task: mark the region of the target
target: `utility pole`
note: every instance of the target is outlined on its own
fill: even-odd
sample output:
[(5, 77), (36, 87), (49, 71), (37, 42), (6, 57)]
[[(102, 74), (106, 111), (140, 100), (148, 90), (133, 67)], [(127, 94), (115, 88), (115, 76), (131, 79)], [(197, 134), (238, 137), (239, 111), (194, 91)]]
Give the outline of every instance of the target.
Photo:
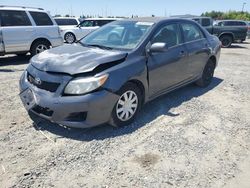
[(244, 7), (245, 9), (246, 2), (244, 2), (242, 8), (242, 14), (244, 11)]

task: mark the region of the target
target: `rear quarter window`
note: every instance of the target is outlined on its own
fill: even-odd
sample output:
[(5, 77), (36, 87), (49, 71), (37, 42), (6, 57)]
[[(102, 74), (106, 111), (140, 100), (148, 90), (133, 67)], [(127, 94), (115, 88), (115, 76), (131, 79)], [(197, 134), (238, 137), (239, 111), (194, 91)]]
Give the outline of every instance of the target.
[(1, 26), (5, 27), (12, 26), (31, 26), (31, 23), (25, 11), (21, 11), (7, 10), (1, 10), (0, 13)]
[(30, 13), (35, 22), (37, 26), (44, 26), (53, 25), (53, 23), (49, 16), (47, 16), (49, 15), (43, 12), (34, 12), (30, 11), (29, 13)]

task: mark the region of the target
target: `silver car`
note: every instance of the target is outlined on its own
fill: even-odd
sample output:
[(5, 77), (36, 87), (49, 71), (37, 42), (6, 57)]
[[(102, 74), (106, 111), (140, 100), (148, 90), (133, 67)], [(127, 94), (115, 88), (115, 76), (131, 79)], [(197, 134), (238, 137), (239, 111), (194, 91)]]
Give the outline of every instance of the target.
[(65, 27), (60, 26), (61, 34), (66, 43), (73, 43), (79, 40), (84, 37), (91, 32), (113, 21), (118, 20), (118, 18), (88, 18), (86, 19), (85, 19), (76, 26), (69, 26)]
[(60, 34), (59, 28), (55, 21), (51, 17), (47, 12), (40, 8), (23, 7), (13, 6), (0, 6), (0, 55), (11, 54), (24, 55), (29, 52), (33, 55), (37, 54), (52, 47), (59, 46), (63, 44), (63, 40)]

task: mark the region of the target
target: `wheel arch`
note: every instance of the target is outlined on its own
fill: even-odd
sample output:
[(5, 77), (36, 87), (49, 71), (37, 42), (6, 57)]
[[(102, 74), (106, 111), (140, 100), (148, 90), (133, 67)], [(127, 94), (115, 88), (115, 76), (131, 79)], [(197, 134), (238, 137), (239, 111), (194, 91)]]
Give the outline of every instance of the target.
[(32, 47), (36, 42), (40, 41), (44, 41), (48, 42), (50, 46), (52, 45), (50, 41), (46, 38), (41, 38), (43, 37), (39, 38), (38, 38), (33, 41), (30, 46), (30, 51)]
[(235, 37), (233, 33), (231, 32), (224, 32), (220, 34), (219, 37), (220, 38), (227, 35), (228, 36), (232, 37), (232, 39), (233, 41)]
[(214, 55), (210, 56), (211, 57), (207, 60), (209, 61), (210, 59), (214, 64), (215, 68), (217, 65), (217, 60), (215, 55)]
[(140, 80), (134, 79), (127, 81), (124, 85), (128, 84), (126, 83), (131, 83), (136, 85), (139, 89), (141, 91), (142, 97), (142, 104), (146, 103), (145, 102), (145, 88), (143, 84)]
[(66, 34), (70, 33), (71, 35), (72, 33), (75, 38), (76, 40), (76, 36), (74, 32), (70, 31), (66, 31), (64, 34), (63, 38), (65, 41)]

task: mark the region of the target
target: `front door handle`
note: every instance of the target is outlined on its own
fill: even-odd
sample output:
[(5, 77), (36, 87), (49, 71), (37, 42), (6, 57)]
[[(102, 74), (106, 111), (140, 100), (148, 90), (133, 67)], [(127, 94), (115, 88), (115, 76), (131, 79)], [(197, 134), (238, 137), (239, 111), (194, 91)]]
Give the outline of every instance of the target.
[(180, 50), (179, 57), (183, 57), (187, 55), (186, 54), (184, 50), (182, 50), (181, 52)]

